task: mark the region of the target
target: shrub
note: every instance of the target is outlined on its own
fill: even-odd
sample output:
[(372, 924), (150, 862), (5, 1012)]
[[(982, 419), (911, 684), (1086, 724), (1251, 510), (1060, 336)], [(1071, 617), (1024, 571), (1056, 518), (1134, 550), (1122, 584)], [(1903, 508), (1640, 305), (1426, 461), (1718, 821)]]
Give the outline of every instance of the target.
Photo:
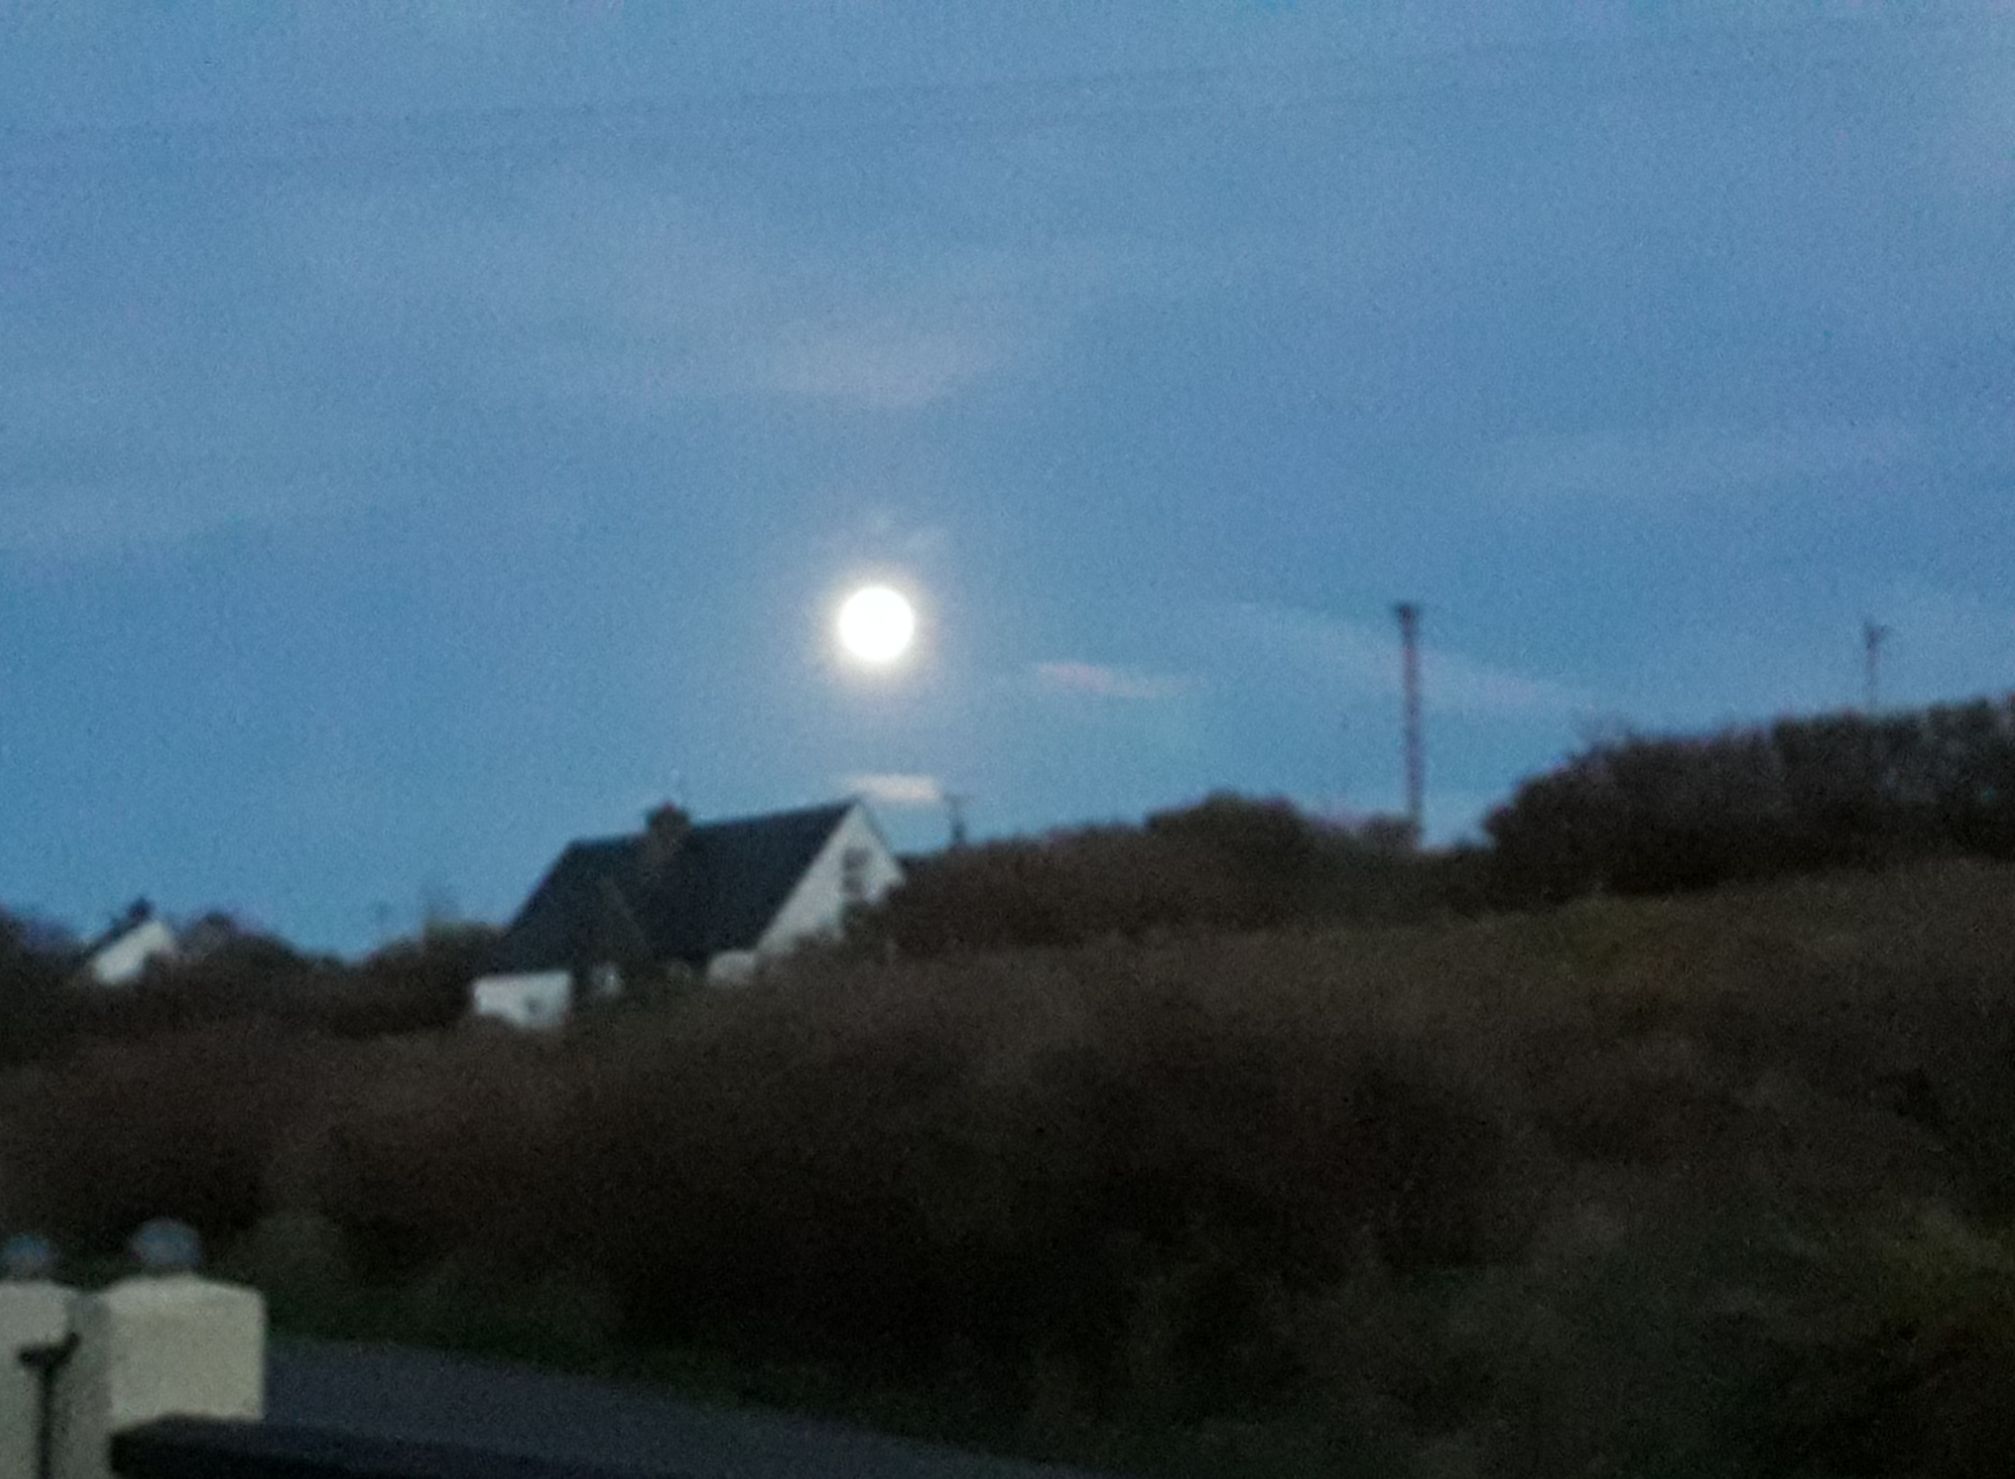
[(916, 863), (906, 884), (855, 922), (854, 938), (872, 952), (892, 947), (908, 954), (1084, 944), (1107, 938), (1258, 930), (1420, 917), (1434, 908), (1440, 874), (1388, 823), (1376, 818), (1355, 829), (1306, 816), (1287, 803), (1219, 794), (1193, 806), (1152, 814), (1139, 826), (1100, 826), (956, 850)]
[(243, 929), (214, 914), (201, 927), (205, 948), (186, 960), (153, 966), (138, 981), (115, 991), (74, 989), (63, 992), (58, 1013), (71, 1039), (132, 1039), (190, 1030), (207, 1024), (254, 1021), (288, 1024), (340, 1037), (357, 1038), (440, 1030), (459, 1020), (467, 1011), (468, 989), (493, 944), (496, 932), (485, 926), (459, 925), (430, 928), (418, 937), (389, 945), (353, 965), (302, 954), (275, 938)]
[(60, 931), (38, 921), (0, 912), (0, 1068), (53, 1054), (71, 1038), (72, 1026), (66, 1006), (64, 986), (74, 955), (74, 943)]
[(177, 1217), (216, 1239), (244, 1230), (257, 1221), (264, 1204), (267, 1173), (284, 1138), (337, 1066), (324, 1044), (269, 1027), (239, 1023), (168, 1035), (146, 1044), (108, 1043), (89, 1048), (58, 1067), (43, 1071), (13, 1096), (0, 1123), (0, 1156), (19, 1209), (14, 1216), (88, 1251), (116, 1248), (144, 1221), (159, 1216)]
[(1879, 867), (1934, 854), (1975, 853), (1997, 858), (2015, 857), (2015, 697), (1874, 720), (1850, 715), (1821, 716), (1699, 737), (1636, 736), (1594, 744), (1549, 773), (1528, 780), (1488, 820), (1496, 895), (1512, 904), (1554, 903), (1592, 891), (1637, 894), (1679, 891), (1835, 867)]
[(107, 1246), (164, 1211), (197, 1221), (289, 1320), (373, 1337), (439, 1340), (605, 1368), (729, 1367), (727, 1390), (779, 1394), (763, 1372), (823, 1370), (825, 1397), (895, 1383), (961, 1409), (976, 1392), (1046, 1452), (1186, 1472), (1318, 1471), (1801, 1474), (1987, 1472), (2008, 1438), (1991, 1398), (2015, 1370), (2004, 1314), (2015, 1094), (2010, 868), (1951, 862), (1657, 901), (1589, 900), (1543, 914), (1389, 928), (1204, 936), (879, 963), (844, 953), (802, 958), (750, 986), (582, 1020), (570, 1034), (418, 1033), (360, 1043), (286, 1024), (244, 1021), (87, 1046), (68, 1058), (0, 1076), (0, 1177), (6, 1217)]
[(1783, 1473), (1990, 1475), (2003, 1472), (2015, 1437), (2015, 1411), (2006, 1399), (2015, 1368), (2015, 1250), (2007, 1236), (1969, 1226), (1948, 1212), (1934, 1209), (1899, 1231), (1879, 1228), (1814, 1244), (1807, 1253), (1806, 1292), (1774, 1311), (1766, 1327), (1774, 1358), (1767, 1423), (1768, 1460)]

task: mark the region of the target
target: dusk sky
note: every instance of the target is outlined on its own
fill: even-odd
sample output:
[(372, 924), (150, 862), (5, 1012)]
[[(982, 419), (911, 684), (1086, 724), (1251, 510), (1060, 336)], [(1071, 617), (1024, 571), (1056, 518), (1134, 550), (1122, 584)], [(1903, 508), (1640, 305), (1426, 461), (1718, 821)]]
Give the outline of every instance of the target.
[[(708, 817), (818, 801), (865, 786), (899, 846), (943, 838), (934, 785), (967, 793), (981, 835), (1125, 816), (1227, 787), (1364, 813), (1399, 804), (1396, 599), (1426, 607), (1431, 834), (1457, 838), (1518, 781), (1601, 728), (1695, 726), (1855, 702), (1864, 617), (1892, 624), (1887, 696), (1907, 704), (2015, 688), (2015, 5), (1988, 3), (1420, 3), (832, 0), (145, 4), (0, 1), (0, 900), (88, 928), (140, 893), (177, 912), (218, 904), (311, 945), (354, 950), (439, 890), (478, 918), (506, 917), (568, 838), (626, 830), (666, 795)], [(871, 676), (834, 659), (830, 612), (851, 585), (877, 577), (917, 594), (923, 640), (909, 665)]]

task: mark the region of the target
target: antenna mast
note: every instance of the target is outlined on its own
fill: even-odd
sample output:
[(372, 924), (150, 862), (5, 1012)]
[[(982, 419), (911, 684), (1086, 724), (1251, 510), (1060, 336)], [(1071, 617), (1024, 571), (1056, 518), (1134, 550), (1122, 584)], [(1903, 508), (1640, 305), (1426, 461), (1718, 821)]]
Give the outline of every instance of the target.
[(1415, 602), (1401, 602), (1394, 609), (1401, 635), (1405, 794), (1407, 821), (1416, 846), (1424, 836), (1425, 781), (1425, 748), (1421, 690), (1420, 635), (1421, 607)]
[(1883, 649), (1894, 628), (1879, 624), (1872, 620), (1865, 621), (1863, 629), (1865, 672), (1865, 712), (1872, 717), (1879, 711), (1881, 693), (1880, 684)]

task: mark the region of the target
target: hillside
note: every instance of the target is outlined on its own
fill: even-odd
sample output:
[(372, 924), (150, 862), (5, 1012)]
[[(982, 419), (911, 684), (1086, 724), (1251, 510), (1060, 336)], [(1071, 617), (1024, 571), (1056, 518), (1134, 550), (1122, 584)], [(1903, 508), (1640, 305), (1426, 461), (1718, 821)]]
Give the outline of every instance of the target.
[(469, 1032), (350, 1042), (255, 1019), (93, 1047), (0, 1081), (0, 1224), (49, 1228), (75, 1249), (111, 1246), (144, 1215), (191, 1218), (297, 1323), (469, 1343), (858, 1411), (1018, 1448), (1172, 1473), (1997, 1473), (2015, 1438), (2005, 1398), (2015, 1364), (2015, 867), (1951, 863), (1661, 900), (1580, 902), (1547, 915), (958, 957), (892, 966), (818, 959), (751, 991), (609, 1014), (554, 1042)]

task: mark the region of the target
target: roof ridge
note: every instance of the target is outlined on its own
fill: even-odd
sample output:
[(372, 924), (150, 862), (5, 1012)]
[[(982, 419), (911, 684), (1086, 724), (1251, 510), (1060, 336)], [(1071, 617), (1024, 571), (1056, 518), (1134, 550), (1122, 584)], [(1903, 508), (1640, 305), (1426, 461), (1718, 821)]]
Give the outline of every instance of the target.
[[(842, 814), (863, 803), (860, 798), (847, 798), (834, 801), (770, 811), (691, 821), (691, 831), (697, 833), (734, 826), (802, 819), (825, 813)], [(576, 838), (567, 844), (568, 848), (611, 848), (633, 844), (648, 833), (646, 828), (631, 832)]]
[(859, 804), (857, 799), (843, 799), (829, 802), (721, 818), (694, 823), (695, 830), (759, 822), (806, 818), (827, 812), (842, 813)]

